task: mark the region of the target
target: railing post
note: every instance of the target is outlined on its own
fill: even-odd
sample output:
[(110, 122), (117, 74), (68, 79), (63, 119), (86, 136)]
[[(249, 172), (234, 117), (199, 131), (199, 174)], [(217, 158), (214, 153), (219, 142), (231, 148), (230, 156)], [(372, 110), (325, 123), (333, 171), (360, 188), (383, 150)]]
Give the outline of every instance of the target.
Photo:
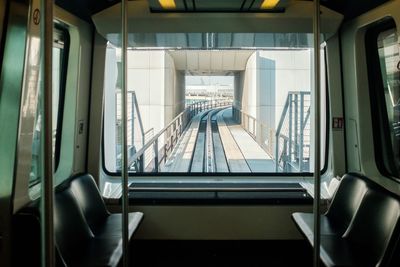
[(158, 152), (159, 154), (158, 147), (158, 139), (156, 139), (156, 141), (154, 143), (154, 149), (155, 157), (154, 155), (155, 166), (154, 168), (156, 173), (158, 173), (159, 169), (159, 159)]
[(276, 172), (279, 172), (279, 134), (277, 134), (276, 137), (276, 141), (275, 154), (276, 168)]
[(303, 158), (304, 152), (303, 154), (304, 146), (304, 131), (305, 127), (304, 122), (304, 95), (303, 92), (300, 96), (300, 129), (299, 152), (298, 150), (299, 155), (298, 155), (300, 167), (300, 172), (304, 171), (303, 170)]
[(298, 159), (298, 154), (299, 146), (298, 142), (299, 128), (299, 122), (298, 105), (299, 95), (297, 94), (295, 94), (294, 99), (294, 130), (294, 146), (295, 150), (293, 154), (296, 158), (297, 161)]
[(288, 153), (288, 140), (286, 139), (284, 139), (283, 152), (282, 151), (283, 165), (283, 171), (286, 172), (288, 171), (287, 167), (288, 167), (287, 161)]
[(289, 139), (288, 146), (289, 144), (288, 155), (288, 159), (291, 163), (292, 161), (291, 153), (292, 147), (293, 123), (293, 96), (290, 92), (289, 94), (289, 135)]
[(134, 95), (135, 94), (131, 93), (131, 120), (132, 124), (131, 133), (131, 140), (132, 138), (131, 143), (131, 144), (133, 148), (135, 144), (134, 143), (134, 139), (135, 141), (134, 136), (134, 107), (135, 109), (134, 104), (135, 106), (134, 99)]

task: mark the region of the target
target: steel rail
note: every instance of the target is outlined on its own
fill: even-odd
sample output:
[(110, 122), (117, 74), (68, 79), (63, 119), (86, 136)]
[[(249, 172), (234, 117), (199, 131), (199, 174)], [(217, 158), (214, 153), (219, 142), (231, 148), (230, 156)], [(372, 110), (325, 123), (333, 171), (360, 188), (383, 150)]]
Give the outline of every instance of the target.
[(321, 78), (320, 73), (320, 7), (320, 0), (314, 0), (313, 30), (314, 40), (314, 102), (314, 124), (315, 128), (314, 137), (314, 200), (313, 204), (314, 222), (314, 234), (313, 267), (320, 267), (320, 204), (321, 184), (320, 163), (321, 165), (320, 144), (321, 137), (320, 128), (320, 120), (321, 116), (320, 103), (320, 82)]
[(206, 152), (204, 156), (205, 156), (205, 170), (207, 173), (211, 173), (215, 172), (216, 168), (215, 163), (215, 158), (213, 142), (212, 129), (211, 122), (212, 118), (219, 109), (215, 111), (211, 111), (208, 115), (207, 119), (206, 132)]
[(123, 252), (123, 267), (129, 267), (129, 228), (128, 207), (129, 202), (128, 195), (129, 191), (128, 186), (128, 148), (127, 139), (128, 133), (127, 120), (128, 116), (127, 111), (128, 101), (127, 78), (127, 59), (128, 37), (127, 12), (127, 0), (121, 0), (121, 21), (122, 25), (121, 34), (122, 45), (121, 50), (121, 55), (122, 73), (121, 77), (122, 97), (121, 96), (122, 102), (122, 169), (121, 171), (122, 175), (121, 179), (122, 185), (122, 230)]
[(41, 72), (43, 83), (42, 89), (43, 103), (43, 111), (42, 115), (43, 121), (43, 127), (44, 137), (42, 146), (43, 150), (43, 169), (41, 186), (42, 188), (41, 215), (42, 249), (42, 266), (50, 267), (55, 266), (55, 253), (54, 230), (54, 199), (53, 176), (53, 153), (52, 114), (52, 60), (53, 38), (53, 0), (41, 0), (41, 8), (42, 12), (41, 19), (42, 23), (41, 28), (41, 47), (42, 59), (41, 63), (43, 72)]

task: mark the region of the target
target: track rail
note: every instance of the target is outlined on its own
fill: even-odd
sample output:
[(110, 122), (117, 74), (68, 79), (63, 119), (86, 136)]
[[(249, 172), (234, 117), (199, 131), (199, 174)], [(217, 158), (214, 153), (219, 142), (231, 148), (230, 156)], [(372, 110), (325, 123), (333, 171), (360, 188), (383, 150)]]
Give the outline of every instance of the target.
[[(227, 164), (224, 150), (219, 133), (216, 118), (217, 113), (224, 109), (221, 108), (211, 110), (202, 115), (197, 136), (195, 148), (193, 151), (190, 169), (190, 172), (201, 172), (206, 173), (225, 172), (229, 172), (228, 164)], [(218, 155), (218, 158), (215, 156)]]

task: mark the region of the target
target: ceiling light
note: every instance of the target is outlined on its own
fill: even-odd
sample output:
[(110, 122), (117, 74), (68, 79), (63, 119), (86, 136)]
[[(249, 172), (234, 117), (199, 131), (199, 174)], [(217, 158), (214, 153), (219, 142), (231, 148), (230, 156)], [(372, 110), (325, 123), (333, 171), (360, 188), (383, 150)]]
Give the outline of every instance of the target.
[(274, 9), (276, 7), (280, 0), (264, 0), (262, 3), (260, 8), (263, 9)]
[(176, 7), (176, 5), (175, 0), (158, 0), (158, 1), (164, 10), (165, 9), (175, 9)]

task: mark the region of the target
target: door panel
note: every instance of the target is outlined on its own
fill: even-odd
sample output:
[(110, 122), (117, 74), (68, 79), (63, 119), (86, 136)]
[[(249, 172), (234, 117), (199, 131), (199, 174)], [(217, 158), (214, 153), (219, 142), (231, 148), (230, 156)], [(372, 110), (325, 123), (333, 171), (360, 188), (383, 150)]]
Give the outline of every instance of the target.
[(0, 266), (10, 266), (11, 225), (12, 205), (12, 199), (14, 183), (15, 164), (17, 141), (19, 111), (22, 85), (23, 81), (24, 65), (27, 28), (27, 21), (29, 6), (28, 1), (18, 1), (10, 1), (7, 12), (9, 14), (3, 38), (4, 48), (4, 52), (2, 57), (0, 77), (0, 120), (1, 124), (0, 137), (0, 218), (0, 233), (2, 236), (0, 247)]

